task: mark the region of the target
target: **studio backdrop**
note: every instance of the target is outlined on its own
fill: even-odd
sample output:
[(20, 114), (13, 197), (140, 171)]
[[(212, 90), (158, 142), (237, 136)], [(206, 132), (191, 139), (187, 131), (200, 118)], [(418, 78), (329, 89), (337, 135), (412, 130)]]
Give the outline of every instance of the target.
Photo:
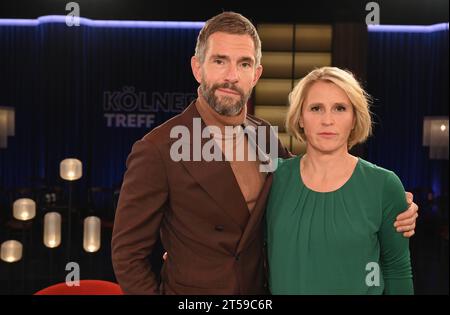
[(112, 187), (120, 185), (125, 169), (125, 161), (133, 143), (159, 124), (179, 113), (196, 97), (196, 82), (191, 74), (190, 59), (194, 52), (197, 35), (204, 23), (150, 22), (110, 22), (81, 19), (80, 26), (66, 26), (65, 17), (49, 16), (33, 20), (0, 23), (0, 105), (15, 110), (15, 134), (7, 138), (7, 147), (0, 149), (0, 186), (11, 188), (33, 186), (36, 180), (45, 181), (49, 186), (59, 181), (59, 161), (73, 156), (83, 162), (83, 176), (78, 186), (87, 187), (97, 186)]

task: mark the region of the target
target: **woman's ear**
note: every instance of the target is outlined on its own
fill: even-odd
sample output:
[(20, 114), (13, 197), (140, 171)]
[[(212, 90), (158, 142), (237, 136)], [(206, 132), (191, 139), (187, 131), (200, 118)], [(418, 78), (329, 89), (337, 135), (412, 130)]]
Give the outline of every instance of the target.
[(299, 119), (299, 124), (300, 128), (304, 128), (304, 125), (303, 118), (301, 115)]

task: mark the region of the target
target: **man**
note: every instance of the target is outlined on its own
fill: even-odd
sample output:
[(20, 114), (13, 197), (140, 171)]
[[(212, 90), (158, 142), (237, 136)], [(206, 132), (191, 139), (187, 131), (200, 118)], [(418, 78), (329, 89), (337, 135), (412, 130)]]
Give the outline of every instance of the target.
[[(253, 126), (257, 132), (262, 132), (257, 127), (270, 128), (267, 123), (246, 113), (246, 103), (262, 72), (261, 60), (261, 43), (255, 28), (247, 19), (236, 13), (224, 12), (206, 22), (198, 37), (196, 51), (190, 62), (194, 76), (200, 84), (197, 100), (190, 104), (184, 112), (156, 128), (134, 144), (132, 151), (127, 161), (127, 167), (117, 209), (112, 242), (112, 259), (117, 279), (126, 294), (267, 294), (264, 262), (263, 217), (266, 201), (272, 180), (272, 174), (261, 172), (261, 162), (250, 159), (248, 150), (244, 151), (246, 157), (243, 161), (231, 158), (211, 161), (192, 158), (200, 150), (195, 138), (195, 123), (201, 121), (202, 130), (207, 126), (216, 128), (214, 134), (206, 133), (211, 137), (200, 139), (203, 147), (211, 138), (223, 153), (227, 145), (237, 149), (240, 141), (245, 149), (252, 140), (248, 135), (238, 132), (229, 138), (226, 133), (226, 126)], [(161, 272), (161, 284), (159, 285), (148, 259), (159, 236), (168, 255)], [(403, 225), (408, 237), (413, 234), (417, 208), (413, 203), (397, 224)], [(188, 140), (180, 144), (173, 136), (181, 131), (188, 131)], [(277, 141), (278, 157), (288, 158), (291, 154)], [(178, 149), (187, 147), (191, 158), (179, 159)], [(258, 150), (265, 145), (259, 141), (254, 148)]]

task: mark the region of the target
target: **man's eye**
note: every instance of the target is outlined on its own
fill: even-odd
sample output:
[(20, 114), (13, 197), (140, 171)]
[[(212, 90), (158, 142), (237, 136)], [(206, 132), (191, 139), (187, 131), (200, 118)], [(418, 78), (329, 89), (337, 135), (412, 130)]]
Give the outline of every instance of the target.
[(246, 62), (244, 62), (243, 64), (242, 62), (242, 67), (245, 68), (251, 68), (251, 64)]
[(219, 59), (215, 59), (214, 62), (215, 63), (220, 65), (224, 63), (223, 60)]

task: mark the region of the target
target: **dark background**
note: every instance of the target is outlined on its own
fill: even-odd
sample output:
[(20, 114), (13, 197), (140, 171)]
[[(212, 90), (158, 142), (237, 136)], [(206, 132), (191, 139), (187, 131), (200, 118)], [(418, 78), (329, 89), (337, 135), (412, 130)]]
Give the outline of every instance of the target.
[[(135, 20), (188, 21), (204, 21), (222, 11), (234, 10), (246, 16), (251, 17), (253, 22), (258, 23), (276, 22), (285, 23), (326, 23), (348, 21), (358, 22), (363, 21), (366, 14), (365, 5), (368, 1), (348, 0), (332, 1), (326, 0), (304, 1), (244, 1), (232, 0), (192, 1), (170, 0), (164, 1), (130, 0), (126, 1), (114, 0), (80, 0), (81, 16), (94, 19)], [(376, 1), (381, 7), (381, 24), (427, 25), (442, 22), (448, 22), (449, 2), (445, 0), (382, 0)], [(0, 18), (34, 18), (44, 15), (59, 15), (64, 14), (67, 1), (55, 0), (48, 0), (32, 1), (19, 0), (15, 1), (3, 1), (0, 5)]]

